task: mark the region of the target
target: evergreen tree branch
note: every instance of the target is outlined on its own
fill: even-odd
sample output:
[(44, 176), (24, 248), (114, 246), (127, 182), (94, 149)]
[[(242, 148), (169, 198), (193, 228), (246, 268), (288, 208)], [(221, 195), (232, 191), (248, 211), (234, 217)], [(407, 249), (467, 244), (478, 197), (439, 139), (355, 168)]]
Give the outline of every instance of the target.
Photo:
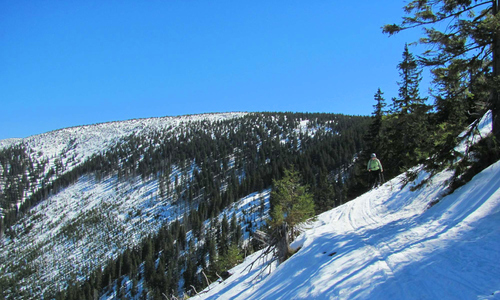
[[(391, 35), (401, 32), (401, 31), (438, 23), (448, 19), (460, 17), (463, 14), (470, 11), (482, 6), (487, 5), (489, 1), (470, 6), (451, 14), (438, 13), (437, 17), (433, 18), (430, 20), (424, 20), (431, 17), (427, 14), (421, 14), (420, 17), (425, 19), (421, 20), (417, 17), (403, 17), (403, 21), (401, 25), (393, 24), (387, 24), (382, 27), (382, 32)], [(410, 13), (417, 8), (412, 8), (410, 9), (405, 9), (405, 13)], [(491, 7), (485, 11), (491, 12)], [(437, 4), (431, 4), (431, 7)], [(439, 1), (435, 1), (438, 3)]]

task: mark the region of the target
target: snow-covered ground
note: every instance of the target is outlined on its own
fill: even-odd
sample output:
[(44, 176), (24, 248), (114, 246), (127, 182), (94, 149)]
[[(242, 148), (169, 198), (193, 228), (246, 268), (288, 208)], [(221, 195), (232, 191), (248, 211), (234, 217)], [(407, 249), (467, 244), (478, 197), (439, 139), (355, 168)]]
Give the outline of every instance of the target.
[[(451, 176), (451, 172), (444, 172), (434, 177), (431, 183), (416, 191), (411, 191), (411, 185), (402, 186), (402, 175), (383, 186), (337, 208), (320, 215), (291, 246), (301, 249), (270, 274), (266, 271), (262, 277), (256, 277), (261, 266), (254, 266), (250, 272), (246, 268), (256, 257), (257, 253), (232, 270), (233, 275), (221, 283), (214, 283), (206, 292), (191, 299), (500, 299), (500, 187), (500, 161), (479, 174), (470, 182), (453, 193), (443, 197), (445, 183)], [(424, 179), (428, 174), (421, 172), (417, 182)], [(440, 201), (430, 206), (436, 200)]]
[[(265, 260), (256, 260), (260, 252), (255, 253), (230, 271), (233, 275), (223, 282), (216, 282), (192, 299), (394, 299), (500, 299), (500, 161), (474, 177), (470, 182), (449, 195), (446, 188), (452, 175), (448, 170), (436, 175), (420, 189), (413, 191), (413, 186), (428, 178), (429, 174), (421, 170), (415, 182), (404, 185), (404, 176), (400, 176), (350, 202), (318, 216), (293, 243), (292, 247), (299, 250), (290, 258), (271, 272), (261, 270), (266, 264)], [(479, 127), (483, 137), (491, 128), (491, 116), (487, 115)]]

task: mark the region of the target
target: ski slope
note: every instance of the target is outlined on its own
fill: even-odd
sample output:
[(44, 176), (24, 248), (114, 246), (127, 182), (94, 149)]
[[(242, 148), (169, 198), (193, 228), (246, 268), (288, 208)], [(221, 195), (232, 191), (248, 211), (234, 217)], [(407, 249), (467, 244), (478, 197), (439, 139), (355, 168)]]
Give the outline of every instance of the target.
[[(452, 175), (450, 171), (440, 172), (418, 191), (412, 188), (430, 176), (422, 170), (414, 182), (404, 185), (404, 176), (400, 176), (350, 202), (318, 216), (291, 245), (299, 251), (281, 265), (261, 272), (262, 267), (266, 265), (264, 260), (256, 260), (260, 253), (256, 253), (230, 271), (233, 275), (223, 282), (214, 283), (193, 299), (385, 299), (500, 299), (500, 160), (477, 175), (468, 183), (449, 195), (446, 188)], [(480, 131), (488, 131), (491, 124), (485, 124)], [(249, 266), (252, 262), (256, 262), (250, 270)]]

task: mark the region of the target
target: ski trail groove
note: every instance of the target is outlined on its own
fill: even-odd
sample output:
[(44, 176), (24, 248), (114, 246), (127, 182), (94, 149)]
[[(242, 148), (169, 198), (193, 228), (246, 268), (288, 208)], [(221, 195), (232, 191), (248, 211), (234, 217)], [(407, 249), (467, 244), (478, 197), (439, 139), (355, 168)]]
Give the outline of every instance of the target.
[[(339, 216), (339, 219), (344, 219), (344, 223), (349, 226), (349, 231), (356, 235), (365, 246), (373, 259), (372, 265), (383, 272), (385, 281), (390, 279), (394, 280), (401, 294), (404, 295), (402, 286), (394, 272), (394, 265), (390, 263), (389, 258), (393, 251), (386, 243), (379, 240), (374, 243), (370, 237), (368, 232), (378, 229), (389, 222), (392, 218), (388, 217), (390, 213), (382, 202), (373, 196), (367, 198), (362, 201), (355, 201), (349, 202), (349, 208)], [(380, 189), (385, 188), (380, 186)]]

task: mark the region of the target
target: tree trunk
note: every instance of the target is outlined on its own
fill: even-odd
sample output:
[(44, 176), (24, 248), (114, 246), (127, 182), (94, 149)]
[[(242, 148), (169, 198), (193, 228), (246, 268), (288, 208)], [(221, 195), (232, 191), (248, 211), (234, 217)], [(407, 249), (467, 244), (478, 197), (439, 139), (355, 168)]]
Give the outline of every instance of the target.
[(288, 230), (288, 226), (286, 222), (284, 222), (279, 228), (279, 239), (276, 246), (278, 253), (279, 263), (280, 263), (284, 262), (287, 258), (290, 252), (289, 245)]
[[(493, 65), (494, 85), (492, 88), (492, 102), (493, 124), (493, 133), (497, 140), (500, 140), (500, 96), (499, 89), (496, 85), (498, 77), (500, 80), (500, 31), (494, 32), (493, 41)], [(499, 13), (500, 0), (493, 0), (493, 15), (495, 16)]]

